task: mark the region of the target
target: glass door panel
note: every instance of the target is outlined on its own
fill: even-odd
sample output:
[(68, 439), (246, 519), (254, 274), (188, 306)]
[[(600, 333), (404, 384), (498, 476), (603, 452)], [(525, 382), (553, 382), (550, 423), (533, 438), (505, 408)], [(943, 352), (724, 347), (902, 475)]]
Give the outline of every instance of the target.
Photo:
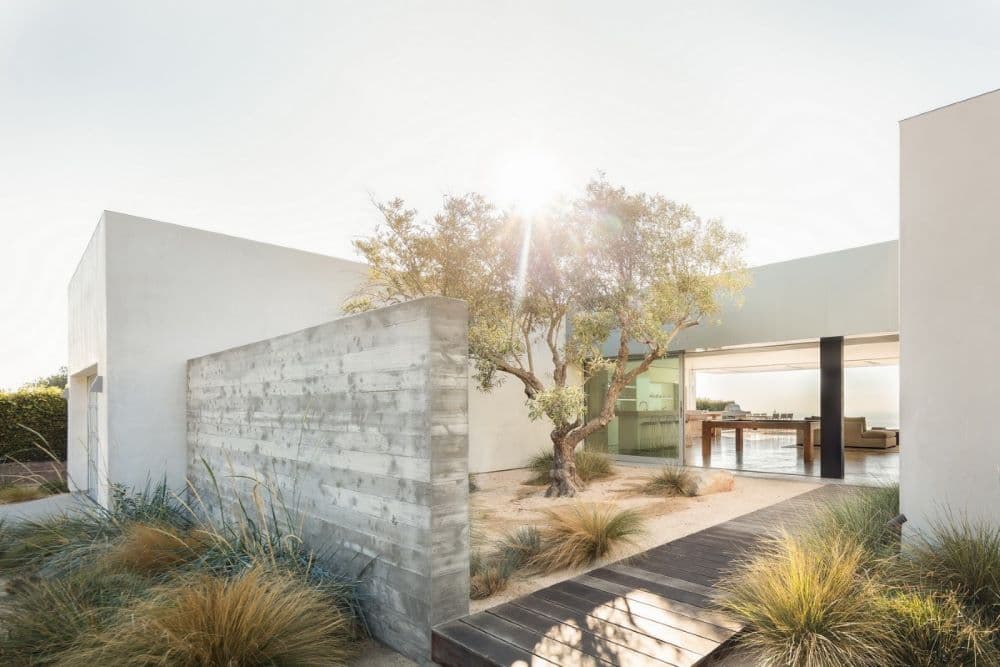
[[(656, 360), (652, 366), (623, 389), (615, 404), (615, 417), (605, 429), (591, 435), (586, 442), (586, 449), (616, 455), (646, 456), (680, 460), (680, 410), (681, 400), (680, 387), (681, 377), (679, 356)], [(610, 380), (610, 373), (602, 372), (589, 380), (586, 387), (588, 416), (597, 414), (603, 405)], [(638, 361), (629, 361), (626, 369), (636, 368)]]

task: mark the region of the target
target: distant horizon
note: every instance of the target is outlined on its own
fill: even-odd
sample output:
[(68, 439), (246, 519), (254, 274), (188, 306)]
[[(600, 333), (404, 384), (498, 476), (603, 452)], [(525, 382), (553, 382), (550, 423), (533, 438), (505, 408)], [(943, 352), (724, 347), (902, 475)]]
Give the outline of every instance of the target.
[[(696, 372), (696, 394), (699, 399), (727, 400), (737, 402), (743, 410), (762, 414), (792, 413), (798, 418), (820, 415), (819, 369), (732, 373)], [(869, 428), (874, 426), (897, 428), (899, 424), (899, 365), (845, 368), (845, 388), (844, 415), (852, 417), (866, 417)]]

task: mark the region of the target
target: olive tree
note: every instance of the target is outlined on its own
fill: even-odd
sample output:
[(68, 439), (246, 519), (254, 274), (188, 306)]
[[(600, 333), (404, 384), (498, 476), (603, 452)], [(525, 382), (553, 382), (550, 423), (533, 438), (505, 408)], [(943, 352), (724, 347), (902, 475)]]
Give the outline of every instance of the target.
[[(384, 221), (372, 236), (354, 243), (371, 267), (368, 282), (344, 307), (350, 313), (433, 294), (462, 299), (469, 303), (469, 349), (480, 388), (487, 391), (511, 377), (523, 385), (529, 418), (550, 420), (554, 461), (547, 496), (573, 496), (582, 486), (574, 461), (575, 448), (589, 435), (606, 427), (614, 416), (615, 404), (622, 390), (667, 353), (671, 340), (680, 332), (718, 314), (722, 297), (738, 297), (747, 278), (741, 254), (744, 240), (717, 220), (700, 218), (690, 208), (657, 194), (633, 193), (600, 179), (592, 181), (577, 200), (533, 218), (501, 212), (479, 195), (447, 196), (441, 210), (429, 222), (418, 222), (417, 213), (398, 199), (379, 205)], [(586, 415), (584, 383), (600, 371), (607, 371), (609, 382), (600, 411)], [(548, 352), (551, 373), (543, 373), (533, 352), (540, 347)], [(603, 347), (617, 333), (614, 352), (605, 357)]]

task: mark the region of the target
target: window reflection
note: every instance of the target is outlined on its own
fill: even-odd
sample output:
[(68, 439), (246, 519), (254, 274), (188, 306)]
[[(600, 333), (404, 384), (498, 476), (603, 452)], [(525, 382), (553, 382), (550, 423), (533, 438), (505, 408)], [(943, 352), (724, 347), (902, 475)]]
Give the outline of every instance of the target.
[[(586, 442), (586, 449), (616, 455), (632, 455), (658, 457), (680, 460), (680, 360), (677, 356), (658, 360), (632, 383), (624, 388), (616, 402), (616, 416), (605, 429), (591, 435)], [(596, 415), (603, 405), (611, 375), (606, 370), (590, 379), (586, 386), (588, 415)], [(635, 368), (639, 361), (628, 362), (627, 369)]]

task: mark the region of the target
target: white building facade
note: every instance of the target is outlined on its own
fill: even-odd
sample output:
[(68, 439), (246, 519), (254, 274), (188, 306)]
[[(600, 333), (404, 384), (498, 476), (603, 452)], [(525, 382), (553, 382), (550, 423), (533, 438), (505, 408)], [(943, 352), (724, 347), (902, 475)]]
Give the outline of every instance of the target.
[[(164, 479), (173, 488), (183, 487), (186, 467), (185, 363), (189, 359), (323, 323), (342, 316), (342, 304), (368, 276), (365, 264), (107, 211), (102, 216), (69, 284), (69, 388), (68, 473), (74, 490), (85, 490), (102, 503), (107, 502), (111, 483), (140, 488)], [(508, 382), (489, 394), (470, 388), (469, 422), (480, 425), (470, 431), (470, 471), (478, 472), (519, 467), (548, 444), (548, 427), (542, 422), (529, 422), (520, 383)]]
[[(110, 482), (136, 488), (165, 479), (172, 488), (183, 486), (186, 467), (184, 392), (184, 365), (188, 359), (323, 323), (341, 316), (343, 303), (367, 277), (364, 264), (111, 212), (104, 212), (69, 287), (70, 350), (68, 468), (72, 486), (107, 503)], [(672, 345), (675, 356), (660, 373), (677, 383), (670, 401), (676, 414), (671, 438), (682, 441), (684, 409), (693, 409), (693, 392), (684, 391), (693, 371), (736, 348), (762, 355), (772, 346), (794, 343), (815, 352), (819, 336), (838, 334), (853, 337), (855, 345), (870, 336), (896, 333), (896, 242), (889, 242), (755, 268), (744, 305), (727, 304), (719, 324), (707, 323), (686, 333)], [(528, 420), (522, 386), (512, 378), (488, 394), (469, 384), (469, 472), (480, 473), (521, 467), (549, 446), (549, 423)], [(540, 340), (535, 356), (544, 377), (548, 355)], [(630, 431), (624, 421), (619, 435), (626, 450)], [(619, 424), (613, 423), (608, 432), (617, 437)]]
[(1000, 525), (1000, 437), (994, 423), (1000, 391), (1000, 358), (996, 355), (1000, 316), (996, 298), (1000, 291), (1000, 272), (996, 267), (1000, 238), (1000, 90), (903, 120), (900, 125), (901, 421), (905, 444), (901, 449), (901, 504), (911, 530), (923, 529), (946, 512)]

